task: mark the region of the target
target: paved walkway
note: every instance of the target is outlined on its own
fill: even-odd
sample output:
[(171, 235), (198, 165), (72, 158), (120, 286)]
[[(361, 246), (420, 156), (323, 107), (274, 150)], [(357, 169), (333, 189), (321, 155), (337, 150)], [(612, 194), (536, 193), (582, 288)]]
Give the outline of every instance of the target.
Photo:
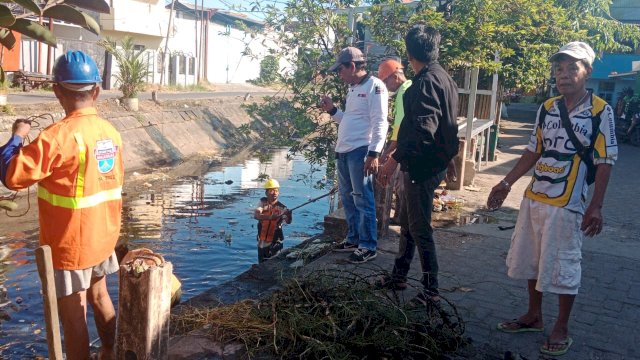
[[(545, 333), (505, 334), (496, 330), (496, 324), (500, 321), (517, 317), (525, 312), (527, 303), (526, 282), (510, 280), (506, 275), (505, 259), (512, 231), (500, 231), (497, 226), (512, 225), (516, 220), (518, 205), (528, 181), (524, 178), (517, 182), (503, 209), (495, 213), (482, 212), (482, 207), (490, 188), (500, 180), (519, 158), (533, 126), (534, 113), (524, 107), (517, 111), (509, 111), (513, 121), (505, 121), (502, 130), (498, 160), (475, 178), (474, 185), (481, 190), (477, 192), (464, 191), (459, 194), (467, 199), (467, 207), (481, 215), (495, 216), (496, 223), (482, 223), (484, 216), (476, 218), (480, 223), (436, 231), (444, 295), (455, 302), (467, 323), (467, 335), (474, 339), (476, 346), (489, 351), (484, 355), (500, 355), (509, 350), (529, 359), (547, 359), (537, 351), (553, 325), (557, 311), (557, 297), (553, 295), (544, 296), (544, 308)], [(640, 352), (637, 348), (640, 332), (640, 272), (637, 265), (640, 258), (640, 208), (636, 203), (640, 193), (637, 181), (640, 177), (640, 148), (627, 145), (620, 145), (620, 159), (614, 169), (604, 206), (605, 228), (599, 236), (585, 240), (583, 251), (583, 274), (582, 285), (571, 316), (570, 329), (574, 342), (570, 352), (561, 359), (640, 359)], [(383, 244), (383, 248), (394, 252), (393, 244)], [(417, 256), (412, 267), (419, 268)], [(379, 262), (392, 262), (382, 257)]]
[[(177, 91), (165, 90), (158, 92), (157, 96), (160, 101), (169, 100), (192, 99), (206, 99), (224, 96), (240, 96), (238, 97), (256, 96), (256, 97), (275, 94), (276, 90), (257, 86), (250, 84), (210, 84), (211, 90), (205, 91)], [(8, 96), (8, 103), (13, 105), (34, 104), (39, 104), (49, 102), (58, 103), (52, 91), (41, 91), (23, 92), (17, 91), (11, 92)], [(100, 94), (100, 100), (113, 99), (122, 97), (122, 93), (115, 88), (110, 90), (102, 90)], [(142, 101), (152, 99), (151, 91), (142, 91), (137, 97)]]
[[(557, 311), (557, 297), (552, 295), (544, 298), (545, 333), (505, 334), (496, 330), (496, 323), (517, 317), (525, 312), (527, 304), (526, 282), (509, 279), (506, 274), (505, 260), (512, 230), (499, 230), (499, 226), (514, 225), (522, 195), (529, 179), (524, 178), (513, 185), (511, 194), (499, 211), (490, 213), (483, 209), (490, 189), (512, 168), (524, 149), (533, 126), (536, 106), (516, 104), (509, 107), (510, 120), (502, 122), (497, 161), (489, 163), (474, 179), (474, 188), (453, 193), (465, 199), (465, 213), (454, 220), (468, 225), (439, 228), (435, 233), (440, 267), (440, 284), (443, 296), (454, 302), (466, 324), (466, 335), (473, 339), (473, 349), (467, 356), (472, 359), (504, 359), (506, 351), (520, 355), (514, 359), (551, 359), (539, 353), (539, 348), (553, 325)], [(640, 148), (622, 144), (620, 148), (620, 159), (614, 169), (603, 211), (605, 216), (605, 226), (602, 234), (585, 241), (583, 249), (583, 273), (582, 286), (571, 317), (570, 330), (574, 343), (570, 351), (560, 358), (568, 360), (605, 360), (640, 359), (640, 351), (636, 347), (640, 332), (640, 273), (637, 265), (640, 260), (640, 207), (636, 205), (639, 191), (636, 183), (640, 177)], [(195, 303), (231, 302), (248, 297), (257, 297), (269, 292), (278, 284), (272, 275), (287, 273), (288, 261), (264, 263), (233, 280), (194, 298)], [(331, 252), (306, 265), (301, 272), (333, 268), (366, 273), (391, 270), (398, 246), (398, 227), (392, 227), (390, 238), (379, 241), (379, 257), (368, 263), (356, 266), (346, 262), (348, 254)], [(416, 255), (409, 277), (419, 279), (419, 261)], [(408, 289), (399, 295), (409, 299), (415, 295), (415, 290)], [(442, 213), (449, 221), (452, 214)]]
[[(504, 262), (512, 230), (500, 231), (497, 226), (509, 226), (514, 224), (522, 194), (528, 182), (525, 178), (514, 184), (512, 192), (501, 210), (491, 213), (484, 211), (483, 206), (491, 186), (497, 183), (515, 163), (524, 149), (533, 125), (536, 106), (513, 104), (509, 108), (510, 120), (502, 122), (497, 161), (489, 163), (474, 179), (474, 189), (453, 192), (465, 199), (466, 215), (454, 220), (474, 223), (457, 227), (441, 228), (436, 231), (443, 295), (454, 302), (466, 322), (468, 336), (472, 338), (477, 352), (473, 359), (502, 359), (506, 351), (515, 352), (528, 359), (548, 359), (538, 353), (538, 349), (545, 335), (532, 333), (511, 335), (499, 332), (494, 328), (499, 321), (516, 317), (526, 312), (526, 282), (508, 279)], [(620, 158), (613, 171), (604, 207), (605, 223), (603, 234), (585, 241), (583, 251), (583, 281), (571, 319), (570, 330), (575, 342), (571, 351), (561, 359), (599, 360), (640, 359), (640, 351), (636, 346), (640, 333), (640, 272), (640, 207), (636, 203), (639, 198), (640, 164), (640, 148), (622, 144), (620, 148)], [(379, 256), (373, 262), (358, 266), (346, 263), (347, 253), (330, 253), (309, 264), (304, 271), (322, 268), (357, 269), (364, 272), (369, 271), (391, 270), (398, 242), (396, 227), (389, 239), (381, 240)], [(271, 282), (261, 279), (247, 280), (253, 275), (246, 273), (226, 286), (211, 290), (200, 298), (205, 301), (215, 298), (231, 299), (269, 291)], [(557, 296), (546, 296), (544, 305), (546, 336), (552, 327), (557, 309)], [(418, 279), (419, 262), (415, 257), (411, 277)], [(222, 88), (218, 91), (243, 92), (245, 88)], [(410, 297), (415, 294), (408, 290), (405, 296)]]

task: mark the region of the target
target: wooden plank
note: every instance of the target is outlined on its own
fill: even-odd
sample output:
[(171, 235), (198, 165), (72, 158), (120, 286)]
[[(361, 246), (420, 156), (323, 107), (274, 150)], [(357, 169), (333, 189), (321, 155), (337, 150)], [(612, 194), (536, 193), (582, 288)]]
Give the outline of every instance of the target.
[(468, 94), (461, 94), (459, 95), (458, 108), (458, 116), (464, 116), (466, 119), (466, 112), (469, 96)]
[(48, 245), (39, 246), (35, 251), (36, 261), (39, 275), (42, 285), (47, 342), (49, 353), (49, 358), (53, 360), (63, 360), (58, 313), (57, 300), (52, 262), (51, 250)]

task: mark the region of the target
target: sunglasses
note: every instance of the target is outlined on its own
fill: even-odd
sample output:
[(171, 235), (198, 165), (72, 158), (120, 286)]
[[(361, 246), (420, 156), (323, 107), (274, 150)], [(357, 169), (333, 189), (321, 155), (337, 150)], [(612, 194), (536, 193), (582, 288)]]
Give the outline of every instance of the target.
[(334, 72), (336, 73), (340, 73), (341, 71), (351, 65), (349, 64), (351, 63), (346, 64), (344, 63), (342, 64), (341, 64), (336, 68)]

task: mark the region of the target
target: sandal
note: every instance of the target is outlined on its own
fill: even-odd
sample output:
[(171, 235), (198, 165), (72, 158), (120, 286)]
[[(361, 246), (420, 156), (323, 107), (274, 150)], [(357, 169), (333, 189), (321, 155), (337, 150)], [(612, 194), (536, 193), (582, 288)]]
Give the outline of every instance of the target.
[(497, 324), (497, 330), (507, 333), (513, 333), (534, 332), (541, 332), (545, 329), (532, 326), (533, 325), (527, 324), (522, 322), (517, 319), (513, 319), (513, 320), (501, 322)]
[[(540, 353), (547, 355), (554, 356), (558, 356), (566, 354), (570, 348), (573, 343), (573, 339), (571, 337), (567, 337), (565, 340), (557, 342), (550, 342), (549, 339), (540, 347)], [(550, 350), (549, 347), (553, 347), (557, 350)]]

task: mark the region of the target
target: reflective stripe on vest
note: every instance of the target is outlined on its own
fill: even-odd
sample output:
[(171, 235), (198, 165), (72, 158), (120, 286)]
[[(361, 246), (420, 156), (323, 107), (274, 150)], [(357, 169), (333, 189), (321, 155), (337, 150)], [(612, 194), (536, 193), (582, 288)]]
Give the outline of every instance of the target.
[(92, 207), (108, 201), (117, 200), (121, 199), (122, 187), (103, 191), (86, 197), (84, 197), (84, 189), (86, 166), (86, 146), (80, 133), (75, 133), (74, 137), (78, 145), (79, 150), (78, 159), (78, 173), (76, 181), (75, 193), (75, 197), (69, 197), (50, 193), (48, 190), (41, 186), (38, 187), (38, 197), (54, 206), (72, 209), (78, 209)]
[(60, 195), (52, 194), (42, 186), (38, 186), (38, 197), (54, 206), (72, 209), (78, 209), (92, 207), (108, 201), (117, 200), (121, 199), (122, 186), (117, 188), (104, 191), (85, 197), (69, 197)]
[(86, 147), (82, 137), (80, 133), (75, 133), (74, 136), (78, 145), (79, 150), (78, 169), (78, 174), (76, 184), (76, 189), (75, 194), (76, 198), (82, 198), (84, 194), (84, 179), (86, 168)]

